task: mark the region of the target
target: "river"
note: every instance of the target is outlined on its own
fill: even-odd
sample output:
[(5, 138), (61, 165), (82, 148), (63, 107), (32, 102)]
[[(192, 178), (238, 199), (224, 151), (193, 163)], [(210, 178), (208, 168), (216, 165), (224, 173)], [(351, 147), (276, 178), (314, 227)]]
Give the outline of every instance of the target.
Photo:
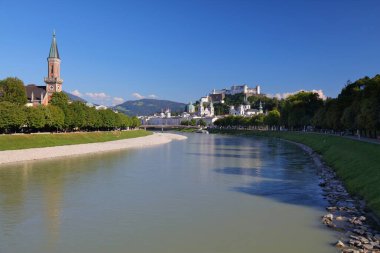
[(0, 167), (0, 253), (42, 252), (121, 253), (241, 253), (245, 252), (320, 253), (338, 252), (331, 244), (336, 240), (335, 234), (320, 223), (320, 216), (324, 214), (325, 203), (316, 173), (316, 169), (311, 158), (295, 145), (283, 141), (271, 139), (198, 134), (186, 134), (189, 139), (149, 148), (135, 149), (61, 159), (38, 161)]

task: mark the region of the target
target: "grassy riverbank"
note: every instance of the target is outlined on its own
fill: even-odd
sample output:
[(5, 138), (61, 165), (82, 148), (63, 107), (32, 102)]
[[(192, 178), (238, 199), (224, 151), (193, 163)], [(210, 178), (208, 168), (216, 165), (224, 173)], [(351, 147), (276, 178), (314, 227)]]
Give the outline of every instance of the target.
[(135, 130), (131, 131), (90, 132), (67, 133), (51, 134), (32, 134), (10, 135), (0, 135), (0, 151), (7, 150), (13, 150), (31, 148), (49, 147), (56, 146), (79, 144), (90, 143), (103, 142), (117, 140), (140, 137), (146, 136), (152, 134), (152, 132), (141, 130)]
[(249, 131), (223, 130), (222, 133), (233, 134), (273, 137), (284, 139), (304, 144), (308, 146), (321, 155), (323, 159), (329, 166), (335, 170), (337, 174), (343, 182), (350, 193), (360, 196), (367, 202), (367, 206), (380, 217), (380, 144), (368, 143), (336, 136), (308, 133), (289, 132)]

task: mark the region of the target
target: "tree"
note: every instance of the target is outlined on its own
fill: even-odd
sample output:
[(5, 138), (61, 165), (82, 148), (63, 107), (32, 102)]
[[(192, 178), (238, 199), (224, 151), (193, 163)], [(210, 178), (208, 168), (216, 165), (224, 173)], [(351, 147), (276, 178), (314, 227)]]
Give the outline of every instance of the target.
[(86, 112), (88, 108), (83, 102), (77, 101), (75, 101), (68, 105), (67, 110), (68, 119), (67, 123), (70, 128), (79, 130), (85, 128), (87, 125), (88, 127), (87, 123)]
[(48, 107), (44, 107), (45, 115), (46, 127), (52, 130), (57, 130), (55, 131), (61, 130), (63, 129), (65, 120), (65, 116), (64, 113), (61, 108), (51, 105), (46, 106)]
[(67, 109), (69, 102), (69, 97), (63, 92), (54, 92), (50, 101), (50, 104), (54, 106), (56, 106), (60, 108), (65, 112)]
[(87, 107), (87, 110), (85, 111), (86, 115), (86, 128), (89, 130), (96, 130), (100, 128), (101, 121), (100, 116), (97, 110), (93, 107)]
[(266, 124), (270, 127), (275, 127), (279, 126), (280, 122), (280, 113), (277, 109), (273, 109), (275, 110), (270, 111), (267, 116), (265, 116), (264, 120), (265, 124)]
[(12, 131), (15, 132), (19, 131), (21, 127), (25, 125), (26, 121), (26, 117), (25, 113), (24, 108), (18, 105), (8, 102), (0, 102), (0, 131), (3, 132), (8, 132)]
[(201, 119), (198, 121), (198, 125), (202, 127), (205, 127), (207, 125), (205, 121), (206, 120)]
[(263, 108), (264, 111), (270, 111), (274, 109), (279, 108), (279, 100), (275, 97), (272, 98), (265, 95), (259, 94), (261, 95), (255, 95), (248, 97), (247, 101), (248, 100), (253, 108), (258, 108), (260, 104), (261, 101)]
[(26, 121), (26, 127), (33, 131), (37, 131), (42, 129), (44, 128), (46, 124), (45, 111), (43, 107), (41, 106), (39, 106), (35, 107), (25, 107)]
[(141, 124), (140, 118), (139, 120), (135, 115), (133, 118), (132, 116), (131, 122), (131, 126), (132, 128), (136, 128), (140, 126)]
[(0, 102), (6, 101), (12, 103), (19, 105), (25, 105), (27, 102), (27, 98), (25, 89), (24, 84), (21, 80), (15, 77), (9, 77), (3, 80), (0, 80)]
[(118, 127), (121, 129), (126, 129), (132, 125), (132, 121), (127, 115), (120, 113), (117, 114), (118, 118)]
[(224, 103), (215, 103), (214, 105), (214, 109), (215, 115), (225, 115), (229, 113), (229, 106)]
[(291, 128), (301, 129), (307, 125), (311, 125), (311, 121), (315, 114), (323, 105), (323, 101), (317, 93), (302, 91), (292, 95), (285, 99), (281, 108), (281, 124)]
[(196, 126), (196, 120), (195, 119), (191, 119), (189, 123), (190, 126)]

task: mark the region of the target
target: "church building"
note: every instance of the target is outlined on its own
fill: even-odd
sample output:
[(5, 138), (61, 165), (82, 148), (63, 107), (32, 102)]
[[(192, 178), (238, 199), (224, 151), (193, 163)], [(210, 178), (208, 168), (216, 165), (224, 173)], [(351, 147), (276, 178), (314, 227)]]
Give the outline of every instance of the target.
[(30, 84), (25, 87), (28, 100), (28, 105), (31, 106), (42, 104), (43, 105), (47, 105), (51, 99), (53, 93), (62, 91), (62, 85), (63, 81), (60, 77), (60, 64), (61, 62), (58, 49), (55, 32), (54, 31), (48, 58), (47, 57), (48, 67), (48, 75), (44, 78), (45, 86), (39, 86), (34, 84)]

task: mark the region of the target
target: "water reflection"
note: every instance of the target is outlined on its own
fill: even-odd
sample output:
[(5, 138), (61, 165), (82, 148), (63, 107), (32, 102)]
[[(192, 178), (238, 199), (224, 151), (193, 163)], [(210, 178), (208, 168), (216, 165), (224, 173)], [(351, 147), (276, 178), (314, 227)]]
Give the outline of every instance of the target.
[[(44, 227), (47, 243), (46, 248), (47, 252), (53, 252), (60, 238), (60, 229), (62, 214), (63, 216), (62, 205), (64, 198), (65, 188), (74, 186), (81, 183), (81, 179), (87, 180), (93, 174), (100, 173), (102, 174), (107, 173), (107, 169), (114, 168), (120, 158), (128, 156), (128, 152), (116, 152), (118, 151), (105, 154), (96, 154), (71, 158), (54, 159), (42, 161), (28, 162), (0, 167), (0, 234), (2, 233), (4, 237), (14, 236), (18, 226), (23, 222), (29, 222), (34, 223), (36, 218), (40, 220)], [(29, 233), (33, 229), (29, 228)]]
[[(215, 172), (229, 175), (251, 177), (251, 181), (248, 184), (246, 179), (243, 185), (230, 187), (230, 189), (238, 192), (272, 199), (289, 204), (302, 205), (319, 208), (325, 204), (321, 194), (321, 190), (316, 181), (316, 169), (311, 159), (306, 155), (299, 155), (303, 153), (299, 148), (292, 144), (272, 139), (238, 138), (233, 138), (222, 141), (220, 140), (215, 141), (215, 153), (207, 154), (191, 153), (191, 155), (203, 155), (219, 157), (242, 159), (250, 158), (250, 163), (245, 166), (230, 166), (214, 169)], [(239, 164), (234, 161), (235, 164)]]

